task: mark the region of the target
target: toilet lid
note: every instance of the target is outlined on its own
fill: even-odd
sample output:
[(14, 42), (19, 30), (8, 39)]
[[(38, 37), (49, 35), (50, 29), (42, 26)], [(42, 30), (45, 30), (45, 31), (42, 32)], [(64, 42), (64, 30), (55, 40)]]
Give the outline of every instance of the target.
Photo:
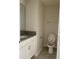
[(49, 34), (48, 39), (49, 43), (51, 43), (55, 42), (55, 38), (54, 34)]

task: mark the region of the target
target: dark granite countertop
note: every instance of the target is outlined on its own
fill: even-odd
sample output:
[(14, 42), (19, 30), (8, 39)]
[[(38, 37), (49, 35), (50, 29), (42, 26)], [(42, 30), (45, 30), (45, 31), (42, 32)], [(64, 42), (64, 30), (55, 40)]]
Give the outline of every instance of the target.
[(26, 31), (22, 30), (24, 31), (20, 31), (20, 37), (23, 36), (28, 36), (24, 38), (20, 38), (20, 42), (22, 42), (23, 41), (36, 35), (36, 32), (34, 31)]

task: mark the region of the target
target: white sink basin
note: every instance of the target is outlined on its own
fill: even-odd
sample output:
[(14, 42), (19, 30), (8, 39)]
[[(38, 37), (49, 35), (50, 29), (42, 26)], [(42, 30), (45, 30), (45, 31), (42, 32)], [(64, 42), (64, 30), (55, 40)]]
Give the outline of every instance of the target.
[(20, 36), (21, 39), (29, 37), (27, 36)]

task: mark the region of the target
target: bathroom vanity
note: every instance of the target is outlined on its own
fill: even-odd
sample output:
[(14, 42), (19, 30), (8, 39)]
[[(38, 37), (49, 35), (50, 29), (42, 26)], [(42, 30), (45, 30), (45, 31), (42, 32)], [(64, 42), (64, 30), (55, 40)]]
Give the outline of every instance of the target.
[(20, 59), (31, 59), (33, 55), (34, 57), (35, 53), (35, 49), (36, 45), (35, 47), (36, 43), (35, 40), (36, 42), (36, 33), (34, 32), (29, 32), (31, 31), (23, 32), (25, 31), (21, 32), (21, 34), (19, 34), (23, 37), (20, 38)]

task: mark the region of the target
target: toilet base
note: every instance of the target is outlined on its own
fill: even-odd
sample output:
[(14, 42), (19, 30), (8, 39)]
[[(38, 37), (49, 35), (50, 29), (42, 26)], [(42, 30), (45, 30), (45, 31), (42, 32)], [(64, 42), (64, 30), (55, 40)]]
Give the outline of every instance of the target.
[(49, 47), (48, 52), (49, 54), (53, 54), (53, 47)]

